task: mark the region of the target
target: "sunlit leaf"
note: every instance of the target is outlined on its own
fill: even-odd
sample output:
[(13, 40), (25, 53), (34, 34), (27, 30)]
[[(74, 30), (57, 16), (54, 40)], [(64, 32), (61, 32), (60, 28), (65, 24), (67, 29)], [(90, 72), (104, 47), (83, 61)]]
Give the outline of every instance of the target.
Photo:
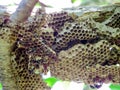
[(51, 78), (44, 79), (44, 83), (45, 81), (49, 87), (51, 87), (58, 81), (60, 80), (54, 77), (49, 77)]
[(116, 84), (111, 84), (110, 87), (111, 90), (120, 90), (120, 85)]
[(45, 4), (41, 2), (39, 2), (34, 6), (38, 6), (39, 8), (39, 6), (52, 8), (52, 6)]
[(71, 0), (72, 3), (74, 3), (78, 0)]
[(2, 84), (0, 82), (0, 90), (2, 90)]
[(37, 3), (36, 6), (40, 6), (40, 3)]

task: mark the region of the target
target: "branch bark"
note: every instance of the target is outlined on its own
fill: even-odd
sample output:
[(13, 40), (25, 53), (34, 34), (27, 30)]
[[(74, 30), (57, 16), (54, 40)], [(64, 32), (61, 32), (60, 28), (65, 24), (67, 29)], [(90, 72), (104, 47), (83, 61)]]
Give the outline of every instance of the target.
[(24, 22), (26, 19), (27, 21), (27, 19), (30, 15), (35, 5), (39, 0), (22, 0), (19, 5), (15, 12), (10, 16), (10, 20), (13, 22), (17, 23)]

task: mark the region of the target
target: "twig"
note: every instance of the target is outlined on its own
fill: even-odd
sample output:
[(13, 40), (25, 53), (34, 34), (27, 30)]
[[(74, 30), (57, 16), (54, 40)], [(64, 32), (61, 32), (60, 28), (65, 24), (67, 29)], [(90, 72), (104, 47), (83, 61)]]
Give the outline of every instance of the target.
[(15, 12), (10, 16), (10, 20), (13, 22), (17, 23), (24, 22), (26, 20), (27, 20), (31, 13), (35, 5), (39, 0), (22, 0), (19, 5)]

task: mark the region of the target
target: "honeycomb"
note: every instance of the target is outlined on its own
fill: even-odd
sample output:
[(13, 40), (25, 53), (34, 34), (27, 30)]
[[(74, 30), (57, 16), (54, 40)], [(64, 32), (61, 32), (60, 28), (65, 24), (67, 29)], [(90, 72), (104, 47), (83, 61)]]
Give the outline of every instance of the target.
[(120, 35), (120, 29), (118, 28), (113, 29), (112, 27), (109, 27), (103, 24), (97, 23), (96, 26), (97, 30), (96, 31), (97, 35), (100, 36), (101, 39), (106, 39), (113, 42), (117, 44), (116, 41), (117, 40), (119, 39)]
[(92, 26), (91, 23), (89, 23), (90, 20), (89, 19), (84, 22), (79, 22), (65, 23), (65, 24), (62, 29), (63, 31), (60, 32), (56, 37), (55, 41), (53, 45), (53, 50), (60, 52), (58, 51), (65, 49), (66, 47), (70, 47), (77, 43), (83, 43), (83, 44), (88, 42), (94, 39), (94, 40), (97, 39), (98, 39), (97, 34), (93, 28), (90, 26)]
[[(87, 45), (79, 44), (74, 46), (68, 50), (64, 50), (59, 53), (59, 56), (58, 56), (61, 61), (57, 63), (56, 63), (52, 66), (51, 67), (51, 72), (53, 75), (54, 76), (58, 77), (63, 80), (67, 80), (78, 81), (80, 81), (83, 77), (84, 70), (83, 73), (80, 73), (82, 69), (83, 69), (87, 66), (93, 66), (97, 64), (103, 65), (107, 65), (105, 64), (109, 61), (110, 55), (110, 43), (106, 42), (108, 41), (102, 40), (101, 41), (97, 43), (92, 45), (93, 44), (85, 44)], [(69, 74), (69, 75), (66, 74), (70, 73)]]
[[(22, 24), (23, 26), (22, 28), (20, 25), (20, 28), (18, 32), (16, 33), (15, 31), (15, 35), (17, 35), (17, 42), (18, 48), (22, 48), (21, 47), (25, 48), (26, 52), (27, 55), (28, 53), (29, 57), (29, 64), (32, 65), (32, 63), (35, 59), (36, 62), (36, 58), (39, 57), (41, 61), (39, 62), (45, 61), (44, 65), (45, 63), (46, 65), (47, 60), (48, 62), (54, 58), (56, 58), (56, 53), (50, 48), (54, 40), (53, 31), (53, 29), (52, 29), (46, 25), (38, 25), (45, 22), (42, 22), (46, 20), (41, 20), (41, 12), (38, 14), (37, 12), (35, 19), (34, 17), (32, 23), (30, 20), (30, 26), (27, 21), (27, 25), (26, 22)], [(35, 23), (36, 21), (38, 21), (36, 25)], [(18, 27), (19, 26), (15, 27), (18, 28)], [(44, 18), (44, 13), (43, 16)], [(39, 19), (40, 17), (40, 21)], [(45, 17), (44, 19), (46, 19)], [(24, 27), (24, 31), (23, 29)], [(36, 19), (37, 17), (37, 20)]]
[(45, 43), (51, 47), (54, 42), (55, 37), (54, 36), (54, 30), (51, 28), (47, 26), (45, 28), (44, 26), (41, 30), (41, 36), (45, 42)]
[(65, 22), (69, 22), (73, 21), (72, 17), (69, 16), (67, 12), (63, 11), (59, 12), (57, 12), (49, 14), (47, 18), (48, 18), (48, 26), (53, 28), (56, 32), (55, 35), (60, 31), (62, 30), (60, 29), (64, 24)]
[[(57, 13), (48, 14), (43, 10), (39, 9), (34, 16), (29, 17), (27, 21), (18, 24), (16, 23), (10, 22), (8, 18), (3, 18), (0, 24), (0, 39), (1, 39), (9, 43), (10, 45), (13, 44), (10, 49), (11, 65), (12, 65), (11, 70), (15, 77), (16, 81), (15, 81), (17, 88), (16, 90), (49, 90), (49, 88), (43, 81), (41, 74), (46, 74), (50, 69), (51, 75), (63, 80), (73, 81), (78, 82), (83, 82), (92, 86), (100, 87), (104, 83), (110, 82), (115, 83), (120, 83), (120, 65), (119, 67), (120, 61), (120, 27), (119, 22), (120, 24), (119, 18), (120, 14), (118, 4), (114, 9), (114, 10), (109, 7), (112, 11), (102, 8), (103, 12), (98, 10), (99, 11), (93, 11), (97, 13), (82, 11), (82, 15), (74, 16), (74, 12), (68, 13), (64, 11)], [(91, 15), (95, 13), (97, 15)], [(101, 17), (105, 16), (105, 18)], [(98, 85), (100, 82), (100, 86)]]
[(115, 13), (106, 21), (105, 22), (106, 25), (114, 28), (120, 28), (120, 24), (119, 26), (120, 20), (120, 12), (119, 14), (120, 7), (118, 7), (115, 11)]
[[(53, 30), (45, 25), (45, 22), (44, 13), (42, 18), (41, 13), (42, 12), (38, 13), (40, 12), (36, 13), (35, 17), (31, 17), (30, 20), (31, 21), (27, 21), (18, 25), (16, 24), (8, 24), (9, 27), (13, 27), (15, 29), (11, 31), (14, 33), (12, 33), (11, 37), (14, 42), (14, 44), (11, 51), (12, 51), (12, 56), (11, 63), (13, 67), (13, 72), (16, 78), (16, 84), (18, 88), (18, 90), (49, 90), (49, 89), (45, 83), (43, 81), (41, 74), (46, 72), (47, 70), (47, 66), (49, 63), (49, 61), (55, 57), (55, 54), (49, 46), (51, 46), (50, 43), (52, 43), (54, 38), (53, 35)], [(19, 31), (15, 31), (18, 30), (19, 28)], [(49, 42), (47, 41), (52, 40)]]
[[(106, 83), (110, 82), (115, 83), (119, 83), (120, 81), (119, 76), (120, 52), (120, 38), (119, 17), (119, 8), (117, 8), (109, 18), (108, 18), (101, 22), (101, 21), (96, 23), (94, 19), (90, 19), (86, 20), (86, 18), (80, 17), (73, 22), (71, 23), (65, 23), (63, 27), (62, 26), (63, 31), (62, 31), (56, 36), (55, 43), (53, 47), (53, 50), (58, 51), (58, 56), (61, 61), (50, 66), (51, 68), (51, 74), (63, 80), (73, 81), (78, 82), (84, 82), (87, 84), (94, 85), (92, 86), (96, 85), (96, 87), (100, 87), (100, 86), (96, 84), (101, 83)], [(75, 25), (76, 27), (78, 23), (79, 24), (78, 26), (88, 30), (91, 32), (87, 33), (83, 33), (85, 34), (82, 36), (81, 36), (82, 32), (82, 30), (78, 30), (81, 32), (77, 32), (77, 30), (74, 30), (78, 33), (73, 33), (74, 22), (77, 23)], [(88, 38), (87, 42), (86, 40), (86, 34), (94, 35)], [(111, 25), (107, 25), (107, 23), (112, 23)], [(81, 22), (86, 24), (80, 25)], [(78, 41), (74, 39), (79, 39), (79, 43)], [(100, 67), (98, 68), (97, 69), (97, 64)], [(98, 79), (99, 80), (94, 80), (94, 79)], [(91, 42), (91, 38), (93, 42)], [(110, 15), (112, 13), (111, 11)], [(83, 37), (82, 40), (81, 37)], [(72, 26), (72, 30), (71, 28)], [(92, 76), (91, 74), (92, 72)]]
[(18, 90), (49, 90), (49, 89), (43, 81), (42, 76), (39, 75), (41, 74), (33, 74), (33, 72), (28, 69), (29, 58), (27, 54), (26, 56), (25, 49), (23, 48), (18, 48), (15, 53), (15, 56), (13, 56), (11, 62), (13, 66), (13, 71), (15, 76), (17, 80), (16, 79), (16, 84), (18, 88)]
[(98, 66), (92, 67), (87, 67), (86, 70), (87, 74), (86, 72), (86, 80), (85, 78), (86, 81), (84, 82), (93, 84), (96, 83), (106, 83), (110, 82), (115, 83), (119, 83), (120, 81), (120, 67), (115, 65), (107, 66), (108, 65), (104, 66), (96, 65)]

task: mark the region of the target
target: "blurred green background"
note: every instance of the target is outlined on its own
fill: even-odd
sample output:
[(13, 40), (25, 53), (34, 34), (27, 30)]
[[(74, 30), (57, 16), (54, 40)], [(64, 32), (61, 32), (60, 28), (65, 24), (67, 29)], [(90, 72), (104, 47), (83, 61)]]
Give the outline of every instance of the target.
[(72, 3), (79, 2), (80, 2), (80, 5), (85, 5), (83, 6), (88, 5), (106, 5), (115, 3), (120, 2), (120, 0), (71, 0)]

